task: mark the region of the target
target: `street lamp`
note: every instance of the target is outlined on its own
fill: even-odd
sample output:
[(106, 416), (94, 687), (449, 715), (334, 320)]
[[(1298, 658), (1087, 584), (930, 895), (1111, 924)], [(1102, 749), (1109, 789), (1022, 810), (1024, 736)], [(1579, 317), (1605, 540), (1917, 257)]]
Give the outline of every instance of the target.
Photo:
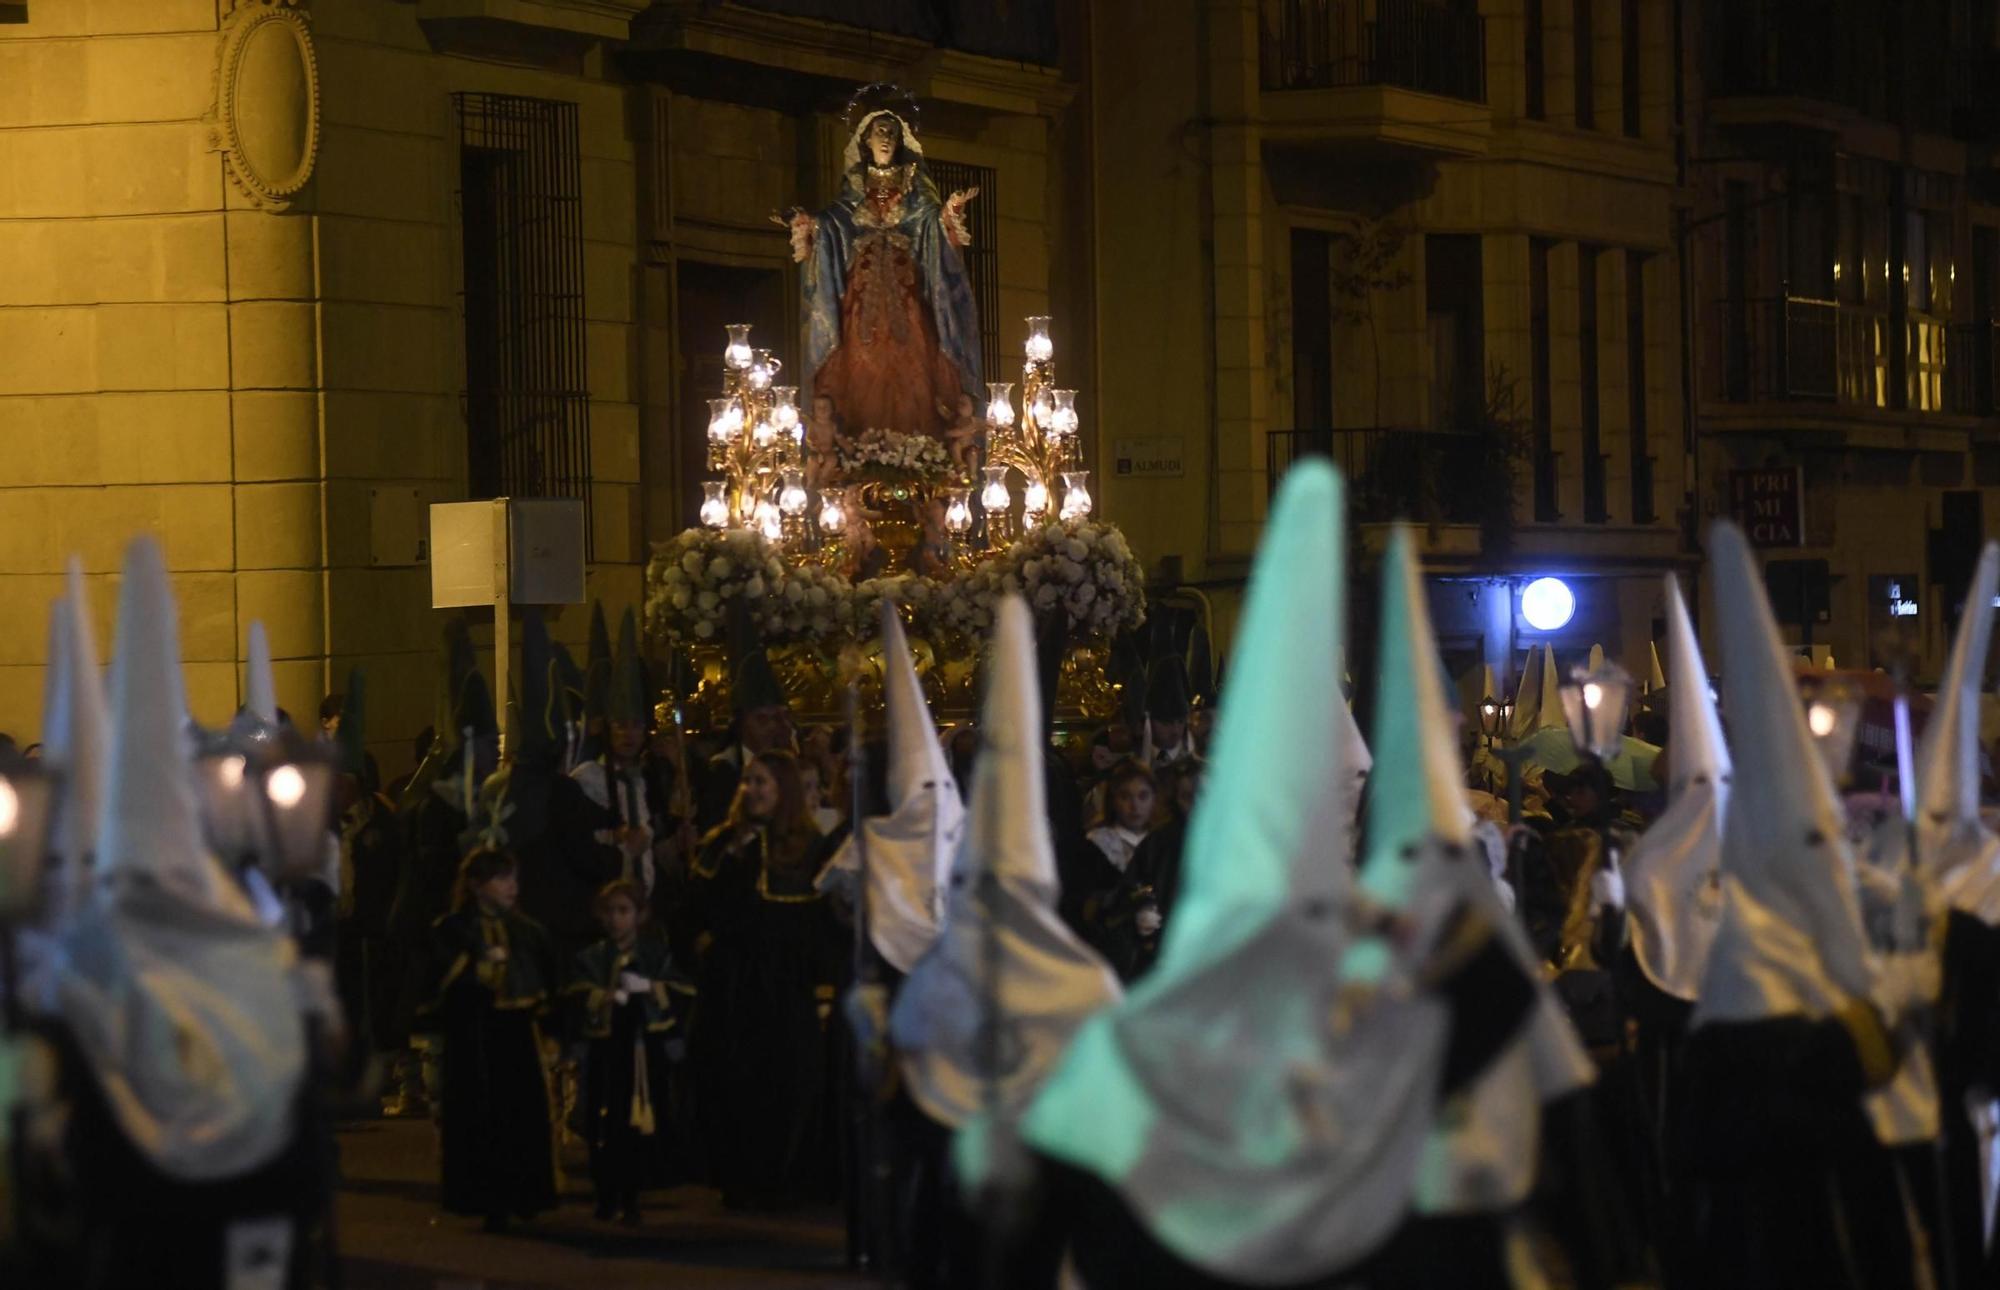
[(1576, 599), (1573, 591), (1563, 580), (1549, 575), (1533, 580), (1524, 587), (1521, 594), (1521, 615), (1532, 629), (1542, 632), (1554, 632), (1567, 625), (1573, 617), (1576, 609)]
[(235, 872), (255, 864), (274, 884), (320, 873), (332, 812), (337, 771), (332, 747), (287, 734), (262, 746), (248, 745), (234, 729), (206, 741), (195, 761), (196, 782), (210, 844)]
[(1860, 726), (1862, 694), (1850, 681), (1837, 675), (1823, 674), (1808, 687), (1805, 697), (1807, 726), (1822, 760), (1835, 783), (1842, 786), (1849, 781), (1852, 757)]
[(0, 1030), (11, 1032), (20, 1029), (19, 968), (14, 935), (15, 928), (39, 916), (47, 892), (44, 877), (48, 866), (50, 833), (56, 787), (55, 778), (35, 763), (13, 754), (0, 767)]
[(1633, 677), (1615, 663), (1605, 662), (1595, 670), (1575, 669), (1569, 683), (1560, 687), (1561, 702), (1571, 741), (1579, 752), (1586, 752), (1607, 764), (1623, 749), (1623, 736), (1633, 685)]

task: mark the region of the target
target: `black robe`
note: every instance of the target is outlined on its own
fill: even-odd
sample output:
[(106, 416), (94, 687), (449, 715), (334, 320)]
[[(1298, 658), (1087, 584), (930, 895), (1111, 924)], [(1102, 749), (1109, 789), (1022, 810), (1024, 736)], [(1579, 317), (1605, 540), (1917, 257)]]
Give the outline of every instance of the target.
[[(640, 1191), (677, 1182), (682, 1166), (668, 1040), (692, 995), (692, 987), (678, 975), (665, 943), (643, 936), (625, 953), (604, 940), (577, 955), (569, 991), (575, 1035), (586, 1043), (581, 1094), (582, 1131), (590, 1151), (590, 1168), (600, 1207), (625, 1212), (637, 1211)], [(620, 977), (627, 971), (653, 982), (649, 992), (617, 1002)]]
[(207, 1182), (192, 1183), (163, 1173), (133, 1146), (119, 1124), (86, 1060), (62, 1027), (50, 1027), (57, 1055), (59, 1090), (69, 1107), (62, 1152), (76, 1206), (65, 1240), (39, 1248), (52, 1264), (46, 1277), (17, 1282), (22, 1288), (75, 1286), (85, 1290), (209, 1290), (224, 1285), (231, 1229), (239, 1224), (289, 1223), (291, 1254), (278, 1284), (293, 1290), (319, 1284), (313, 1270), (324, 1253), (318, 1221), (325, 1211), (330, 1174), (310, 1130), (309, 1090), (301, 1087), (297, 1115), (298, 1131), (274, 1159), (244, 1175)]
[(467, 815), (429, 786), (399, 818), (405, 830), (403, 861), (388, 914), (388, 953), (401, 963), (401, 979), (389, 1020), (391, 1032), (405, 1036), (419, 1028), (417, 1016), (436, 984), (430, 968), (431, 928), (438, 919), (449, 913), (457, 872), (464, 852), (459, 842), (467, 827)]
[(1948, 1212), (1949, 1254), (1956, 1270), (1956, 1290), (2000, 1287), (2000, 1263), (1985, 1250), (1980, 1142), (1966, 1108), (1966, 1093), (1981, 1087), (1988, 1098), (2000, 1093), (2000, 932), (1970, 915), (1954, 909), (1948, 917), (1945, 945), (1942, 1001), (1937, 1018), (1938, 1067), (1941, 1103), (1943, 1166)]
[(1686, 1284), (1723, 1290), (1893, 1290), (1911, 1285), (1911, 1234), (1904, 1221), (1893, 1159), (1878, 1142), (1860, 1101), (1867, 1088), (1888, 1078), (1895, 1060), (1874, 1017), (1856, 1012), (1849, 1022), (1793, 1016), (1697, 1026), (1685, 1042), (1673, 1134), (1678, 1163), (1673, 1180), (1685, 1190), (1690, 1224), (1684, 1243)]
[[(1015, 1257), (1046, 1263), (1048, 1252), (1067, 1243), (1080, 1275), (1093, 1290), (1248, 1290), (1187, 1263), (1156, 1242), (1116, 1191), (1098, 1178), (1041, 1157), (1044, 1189)], [(1450, 1032), (1440, 1075), (1438, 1101), (1441, 1107), (1483, 1073), (1519, 1032), (1535, 1002), (1534, 982), (1520, 970), (1494, 930), (1469, 910), (1461, 910), (1452, 943), (1456, 948), (1436, 988), (1450, 1008)], [(1488, 1215), (1443, 1218), (1412, 1215), (1359, 1265), (1285, 1287), (1291, 1290), (1501, 1290), (1508, 1286), (1503, 1253), (1504, 1227)]]
[[(549, 768), (531, 771), (516, 765), (508, 797), (516, 808), (506, 823), (509, 847), (520, 860), (520, 910), (541, 925), (550, 940), (552, 957), (566, 975), (579, 953), (601, 935), (593, 911), (596, 892), (623, 873), (619, 849), (598, 844), (593, 834), (604, 816), (576, 781)], [(561, 977), (549, 982), (552, 990), (564, 984)]]
[(831, 1197), (835, 1170), (829, 1023), (847, 944), (825, 900), (815, 889), (809, 837), (793, 856), (769, 860), (762, 831), (738, 846), (724, 828), (707, 838), (690, 877), (690, 915), (699, 957), (698, 996), (689, 1039), (708, 1174), (732, 1204), (760, 1206)]
[[(556, 974), (546, 935), (536, 923), (514, 912), (494, 919), (469, 906), (440, 919), (432, 928), (431, 961), (436, 971), (436, 991), (426, 1010), (444, 1040), (441, 1100), (442, 1204), (447, 1212), (497, 1218), (530, 1217), (557, 1204), (551, 1105), (541, 1057), (539, 1018), (551, 1002), (550, 985)], [(508, 957), (503, 964), (487, 964), (485, 954), (494, 944), (506, 947)]]
[[(1102, 902), (1100, 946), (1123, 981), (1129, 984), (1150, 970), (1157, 958), (1166, 920), (1170, 917), (1178, 892), (1181, 861), (1186, 841), (1187, 821), (1177, 819), (1148, 834), (1136, 849), (1118, 887)], [(1160, 929), (1150, 934), (1139, 931), (1136, 916), (1147, 905), (1156, 909), (1162, 920)]]
[(364, 1059), (368, 1051), (389, 1051), (402, 1047), (406, 1038), (396, 1027), (397, 996), (403, 984), (406, 957), (391, 935), (390, 917), (398, 883), (405, 868), (406, 842), (402, 825), (387, 797), (377, 794), (362, 798), (341, 821), (342, 889), (339, 897), (335, 955), (336, 977), (356, 1060)]

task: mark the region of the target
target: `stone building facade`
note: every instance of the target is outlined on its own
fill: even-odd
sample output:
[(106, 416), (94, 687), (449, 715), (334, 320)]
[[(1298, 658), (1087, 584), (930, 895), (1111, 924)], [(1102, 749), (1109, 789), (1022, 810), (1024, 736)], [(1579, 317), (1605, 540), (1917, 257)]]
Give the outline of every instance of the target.
[[(701, 401), (718, 378), (723, 323), (746, 321), (788, 362), (797, 359), (796, 283), (775, 210), (830, 198), (840, 169), (841, 111), (855, 85), (895, 81), (921, 96), (928, 156), (982, 186), (980, 288), (995, 326), (993, 362), (1018, 366), (1023, 316), (1054, 312), (1073, 372), (1089, 366), (1088, 293), (1051, 285), (1082, 278), (1056, 212), (1076, 202), (1082, 143), (1066, 123), (1077, 87), (1055, 64), (1057, 5), (1022, 5), (1003, 23), (973, 7), (947, 32), (931, 4), (868, 5), (870, 26), (830, 20), (856, 11), (811, 0), (726, 5), (618, 0), (35, 0), (0, 21), (0, 623), (0, 728), (32, 739), (38, 724), (46, 615), (70, 552), (80, 554), (100, 639), (109, 642), (122, 544), (140, 528), (161, 533), (178, 593), (194, 715), (217, 724), (237, 706), (247, 624), (267, 624), (283, 706), (304, 715), (358, 663), (370, 674), (371, 736), (392, 768), (432, 712), (439, 628), (422, 547), (428, 503), (508, 493), (581, 496), (589, 505), (589, 590), (614, 614), (639, 600), (647, 545), (691, 523)], [(580, 607), (555, 617), (557, 636), (580, 641), (587, 623)]]

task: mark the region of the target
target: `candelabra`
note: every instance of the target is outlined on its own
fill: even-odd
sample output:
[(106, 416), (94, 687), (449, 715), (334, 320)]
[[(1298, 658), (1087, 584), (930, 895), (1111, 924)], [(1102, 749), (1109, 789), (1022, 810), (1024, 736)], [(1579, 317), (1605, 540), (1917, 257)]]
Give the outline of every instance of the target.
[(708, 467), (724, 477), (705, 482), (699, 519), (710, 528), (754, 528), (773, 543), (788, 544), (805, 535), (808, 498), (804, 482), (802, 447), (804, 426), (797, 403), (798, 387), (775, 384), (783, 365), (769, 350), (751, 347), (747, 323), (726, 326), (723, 397), (709, 400)]
[(1053, 485), (1060, 479), (1063, 490), (1058, 515), (1065, 520), (1089, 515), (1093, 505), (1088, 489), (1088, 471), (1081, 469), (1075, 389), (1054, 389), (1053, 344), (1048, 334), (1048, 317), (1028, 317), (1019, 414), (1013, 404), (1013, 383), (989, 382), (987, 463), (982, 470), (981, 504), (986, 513), (988, 544), (997, 549), (1016, 537), (1008, 472), (1017, 470), (1023, 477), (1021, 527), (1037, 523), (1047, 514), (1053, 499)]

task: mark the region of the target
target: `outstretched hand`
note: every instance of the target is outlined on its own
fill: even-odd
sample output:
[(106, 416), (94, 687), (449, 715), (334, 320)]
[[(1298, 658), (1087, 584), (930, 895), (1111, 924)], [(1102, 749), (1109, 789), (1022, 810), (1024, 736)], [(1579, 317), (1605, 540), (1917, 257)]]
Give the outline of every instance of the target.
[(954, 192), (947, 198), (946, 205), (955, 210), (960, 210), (979, 195), (980, 191), (979, 187), (975, 186), (971, 188)]

